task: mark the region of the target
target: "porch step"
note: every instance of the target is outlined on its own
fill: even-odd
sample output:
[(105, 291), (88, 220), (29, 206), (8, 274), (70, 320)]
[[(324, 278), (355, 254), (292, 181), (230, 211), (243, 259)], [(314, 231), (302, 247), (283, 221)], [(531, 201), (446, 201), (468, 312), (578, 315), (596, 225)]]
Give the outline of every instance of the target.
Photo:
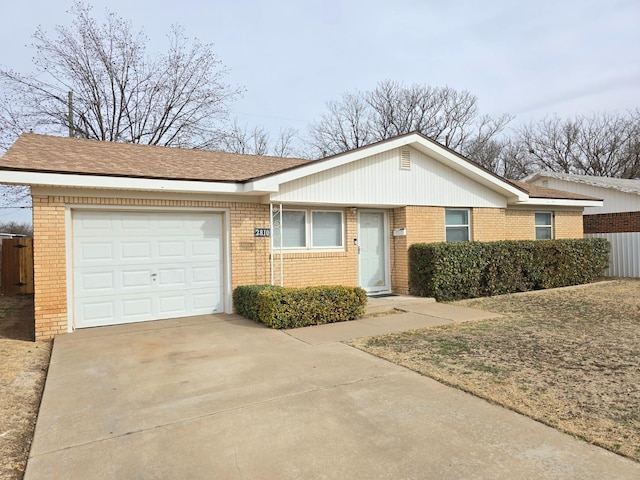
[(424, 297), (420, 297), (405, 295), (396, 295), (398, 296), (393, 296), (377, 298), (368, 297), (364, 316), (368, 316), (379, 315), (396, 310), (407, 310), (411, 311), (416, 307), (436, 302), (434, 298)]

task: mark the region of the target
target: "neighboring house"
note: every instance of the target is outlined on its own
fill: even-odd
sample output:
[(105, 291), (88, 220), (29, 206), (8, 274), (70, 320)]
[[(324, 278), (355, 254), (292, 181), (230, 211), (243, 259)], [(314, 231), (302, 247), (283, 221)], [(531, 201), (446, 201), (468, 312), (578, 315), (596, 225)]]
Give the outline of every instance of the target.
[(408, 247), (418, 242), (582, 237), (582, 209), (602, 204), (595, 198), (507, 181), (425, 136), (411, 133), (320, 160), (309, 161), (23, 134), (0, 160), (0, 183), (30, 185), (33, 202), (35, 285), (35, 330), (38, 339), (78, 328), (220, 312), (233, 312), (231, 290), (239, 285), (275, 283), (290, 286), (330, 284), (359, 285), (371, 293), (408, 293)]
[(523, 179), (530, 184), (554, 188), (604, 199), (603, 206), (585, 207), (583, 220), (585, 237), (597, 237), (606, 238), (611, 244), (610, 266), (605, 273), (607, 276), (622, 277), (640, 277), (640, 179), (622, 179), (541, 171)]

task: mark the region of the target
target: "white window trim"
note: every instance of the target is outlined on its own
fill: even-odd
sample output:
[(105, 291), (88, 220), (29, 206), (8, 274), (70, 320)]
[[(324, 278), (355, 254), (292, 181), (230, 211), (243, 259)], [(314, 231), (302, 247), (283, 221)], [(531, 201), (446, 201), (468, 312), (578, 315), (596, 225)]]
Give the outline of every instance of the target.
[[(550, 236), (550, 240), (555, 238), (554, 220), (555, 220), (554, 212), (550, 211), (534, 211), (534, 240), (547, 240), (545, 239), (537, 239), (537, 228), (549, 228), (551, 233)], [(537, 225), (535, 221), (536, 214), (546, 214), (550, 215), (551, 224), (546, 225)]]
[[(298, 207), (287, 208), (283, 206), (282, 212), (289, 211), (300, 211), (305, 212), (305, 247), (287, 247), (283, 246), (281, 250), (291, 253), (320, 252), (345, 252), (345, 218), (344, 211), (339, 209), (306, 208), (296, 208)], [(313, 212), (329, 212), (339, 213), (341, 218), (341, 232), (342, 246), (333, 246), (319, 247), (313, 246), (313, 240), (312, 236), (313, 232), (312, 223)], [(279, 251), (279, 246), (275, 244), (274, 248)]]
[[(444, 241), (447, 242), (447, 227), (467, 227), (468, 236), (467, 234), (468, 240), (465, 241), (472, 241), (472, 231), (471, 227), (472, 217), (470, 208), (445, 208), (445, 216)], [(447, 225), (446, 215), (447, 211), (467, 211), (467, 224), (463, 225)]]

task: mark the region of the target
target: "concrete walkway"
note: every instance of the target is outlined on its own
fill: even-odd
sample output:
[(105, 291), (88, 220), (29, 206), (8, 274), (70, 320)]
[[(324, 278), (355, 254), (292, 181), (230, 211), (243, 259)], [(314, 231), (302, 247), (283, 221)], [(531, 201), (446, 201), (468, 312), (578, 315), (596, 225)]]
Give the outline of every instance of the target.
[[(25, 478), (29, 480), (71, 478), (94, 479), (321, 479), (463, 479), (640, 479), (640, 465), (507, 410), (340, 343), (329, 341), (328, 327), (314, 340), (299, 340), (305, 333), (274, 331), (234, 315), (214, 315), (85, 330), (57, 337)], [(363, 321), (361, 334), (371, 327), (383, 328), (387, 322), (399, 325), (400, 314)], [(449, 322), (453, 319), (407, 311), (425, 317), (425, 322)]]
[(391, 296), (382, 298), (369, 298), (367, 308), (367, 316), (354, 321), (283, 330), (288, 334), (311, 345), (338, 342), (356, 338), (413, 330), (451, 323), (486, 319), (500, 317), (500, 314), (446, 304), (436, 303), (433, 299), (407, 296)]

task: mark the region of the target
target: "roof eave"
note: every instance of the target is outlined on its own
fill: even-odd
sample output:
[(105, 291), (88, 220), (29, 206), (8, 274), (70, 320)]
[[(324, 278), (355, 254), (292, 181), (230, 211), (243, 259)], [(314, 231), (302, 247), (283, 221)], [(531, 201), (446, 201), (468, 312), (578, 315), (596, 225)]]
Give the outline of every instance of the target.
[(569, 199), (547, 198), (541, 198), (531, 197), (526, 201), (519, 201), (509, 205), (518, 206), (543, 206), (566, 207), (603, 207), (603, 200), (589, 200)]
[(249, 192), (254, 191), (277, 192), (281, 184), (296, 180), (300, 178), (318, 173), (368, 157), (394, 149), (409, 146), (443, 163), (456, 171), (469, 177), (488, 188), (505, 196), (508, 202), (525, 201), (529, 198), (527, 193), (515, 186), (450, 150), (418, 133), (412, 133), (347, 152), (289, 169), (285, 171), (258, 178), (246, 184), (245, 191)]
[(13, 185), (65, 187), (107, 189), (117, 189), (147, 191), (159, 191), (193, 193), (244, 193), (244, 185), (232, 182), (212, 182), (181, 180), (157, 179), (70, 174), (50, 173), (5, 170), (0, 172), (0, 182)]

